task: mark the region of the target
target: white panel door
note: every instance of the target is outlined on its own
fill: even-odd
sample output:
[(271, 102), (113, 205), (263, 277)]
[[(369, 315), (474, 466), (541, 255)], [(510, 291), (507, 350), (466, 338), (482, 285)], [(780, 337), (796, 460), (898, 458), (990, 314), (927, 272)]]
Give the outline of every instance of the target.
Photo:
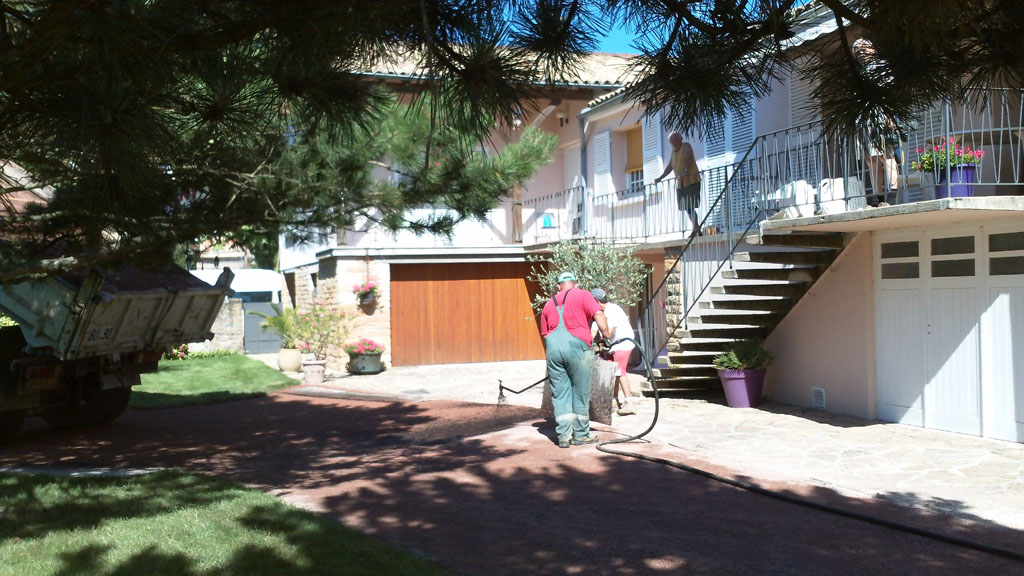
[(925, 390), (925, 427), (977, 435), (981, 435), (979, 364), (979, 333), (977, 303), (978, 292), (976, 287), (934, 287), (929, 291), (928, 308), (928, 331), (927, 368), (930, 378)]
[(1024, 443), (1024, 232), (1017, 226), (1008, 228), (986, 230), (986, 267), (985, 271), (987, 292), (981, 323), (982, 335), (981, 353), (983, 409), (983, 436)]
[(979, 279), (978, 273), (977, 237), (973, 230), (959, 233), (931, 234), (925, 247), (928, 251), (927, 346), (926, 350), (928, 381), (925, 391), (925, 427), (977, 435), (981, 435), (980, 339)]
[(876, 304), (877, 320), (877, 382), (879, 391), (878, 419), (919, 426), (924, 426), (922, 399), (926, 378), (924, 366), (924, 341), (921, 329), (923, 322), (923, 301), (920, 288), (881, 288)]
[[(1020, 332), (1024, 324), (1024, 286), (989, 286), (989, 304), (983, 315), (982, 380), (984, 384), (984, 436), (993, 438), (1024, 443), (1024, 335)], [(1015, 339), (1013, 326), (1018, 327)], [(1024, 280), (1018, 277), (1019, 283)]]
[(921, 252), (922, 234), (907, 235), (876, 237), (874, 252), (876, 292), (875, 310), (876, 344), (876, 381), (878, 393), (878, 419), (918, 426), (924, 426), (923, 407), (923, 395), (927, 377), (925, 369), (925, 325), (924, 287), (921, 275)]

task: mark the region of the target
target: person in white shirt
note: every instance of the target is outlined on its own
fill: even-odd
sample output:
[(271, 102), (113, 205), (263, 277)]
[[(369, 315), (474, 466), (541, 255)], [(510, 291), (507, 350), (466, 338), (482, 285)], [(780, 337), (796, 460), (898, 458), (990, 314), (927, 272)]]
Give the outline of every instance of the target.
[[(594, 288), (591, 293), (604, 309), (604, 314), (609, 328), (613, 333), (610, 341), (615, 343), (609, 350), (610, 359), (617, 364), (616, 375), (616, 381), (613, 392), (618, 408), (617, 415), (629, 415), (636, 414), (631, 402), (632, 398), (628, 374), (627, 366), (634, 344), (631, 340), (620, 340), (624, 338), (635, 338), (634, 332), (630, 325), (629, 317), (621, 307), (614, 303), (609, 302), (606, 292), (600, 288)], [(621, 389), (623, 400), (619, 403), (618, 394)]]

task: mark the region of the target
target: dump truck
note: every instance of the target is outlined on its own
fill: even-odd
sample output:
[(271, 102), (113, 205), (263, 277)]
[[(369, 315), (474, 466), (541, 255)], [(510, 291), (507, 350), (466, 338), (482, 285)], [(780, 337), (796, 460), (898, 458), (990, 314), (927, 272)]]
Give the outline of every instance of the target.
[(155, 270), (125, 269), (109, 270), (95, 268), (0, 286), (0, 311), (18, 324), (0, 328), (0, 441), (16, 435), (26, 417), (37, 416), (56, 427), (84, 427), (109, 423), (121, 415), (128, 405), (133, 386), (140, 384), (142, 373), (155, 372), (163, 353), (178, 345), (213, 338), (210, 330), (228, 294), (233, 272), (226, 268), (212, 287), (176, 265)]

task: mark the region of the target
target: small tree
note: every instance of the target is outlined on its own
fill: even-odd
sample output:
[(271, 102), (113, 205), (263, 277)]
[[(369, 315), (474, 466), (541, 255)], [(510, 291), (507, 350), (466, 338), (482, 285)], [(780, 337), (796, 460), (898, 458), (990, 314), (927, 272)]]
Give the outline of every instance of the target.
[(575, 274), (579, 287), (584, 289), (603, 288), (611, 300), (623, 306), (630, 306), (640, 302), (645, 281), (650, 271), (648, 265), (634, 256), (631, 248), (615, 248), (609, 244), (589, 240), (584, 242), (561, 241), (552, 248), (550, 255), (528, 256), (528, 260), (533, 263), (528, 279), (541, 285), (541, 292), (534, 298), (533, 307), (538, 310), (558, 291), (557, 276), (561, 271), (570, 271)]

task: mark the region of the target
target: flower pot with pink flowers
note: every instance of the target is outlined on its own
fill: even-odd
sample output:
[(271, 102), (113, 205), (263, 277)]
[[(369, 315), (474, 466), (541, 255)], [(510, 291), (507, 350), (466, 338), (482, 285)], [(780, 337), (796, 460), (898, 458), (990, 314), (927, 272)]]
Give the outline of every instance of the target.
[(985, 150), (973, 149), (968, 145), (958, 143), (953, 139), (943, 139), (929, 150), (922, 147), (917, 149), (918, 159), (912, 163), (912, 168), (923, 173), (929, 173), (935, 177), (936, 185), (935, 197), (940, 198), (973, 196), (973, 185), (975, 181), (975, 171), (980, 165), (985, 154)]
[(351, 374), (375, 374), (383, 371), (383, 367), (381, 357), (385, 349), (385, 346), (370, 339), (364, 338), (352, 343), (346, 344), (344, 348), (349, 357), (348, 370)]
[(360, 305), (366, 306), (375, 304), (378, 296), (378, 286), (376, 282), (371, 281), (367, 281), (360, 284), (353, 285), (353, 293), (355, 294)]

